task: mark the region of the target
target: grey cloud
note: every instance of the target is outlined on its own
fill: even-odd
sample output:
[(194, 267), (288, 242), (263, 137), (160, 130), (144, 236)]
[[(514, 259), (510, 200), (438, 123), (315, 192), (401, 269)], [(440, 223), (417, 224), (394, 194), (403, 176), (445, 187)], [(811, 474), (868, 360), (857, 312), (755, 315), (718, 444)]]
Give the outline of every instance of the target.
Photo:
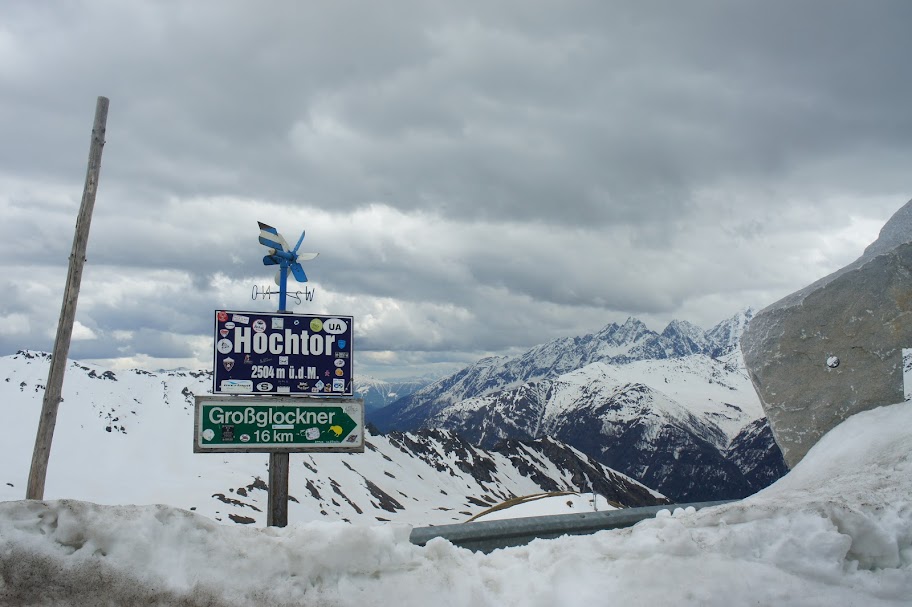
[[(52, 69), (54, 78), (13, 90), (18, 115), (27, 100), (44, 109), (38, 117), (73, 125), (60, 114), (75, 116), (70, 100), (80, 93), (87, 99), (109, 87), (112, 104), (110, 145), (118, 147), (105, 170), (141, 186), (179, 194), (254, 194), (348, 206), (379, 200), (405, 209), (432, 206), (448, 214), (473, 213), (480, 217), (539, 217), (562, 222), (640, 221), (657, 209), (673, 218), (696, 186), (735, 172), (747, 179), (783, 175), (802, 162), (872, 143), (908, 146), (910, 120), (902, 102), (910, 86), (905, 37), (897, 27), (909, 10), (902, 2), (860, 7), (857, 3), (747, 3), (678, 5), (671, 3), (635, 7), (586, 3), (548, 4), (509, 10), (468, 5), (454, 9), (410, 3), (394, 9), (341, 3), (317, 12), (285, 4), (282, 10), (255, 10), (244, 4), (123, 5), (113, 14), (120, 26), (93, 44), (93, 28), (75, 12), (47, 11), (57, 40), (39, 37), (49, 47), (38, 54), (34, 69)], [(329, 113), (357, 137), (342, 149), (351, 167), (328, 174), (314, 158), (301, 158), (289, 140), (295, 124), (309, 124), (320, 111)], [(32, 152), (21, 163), (36, 164), (39, 147), (27, 146)], [(863, 27), (878, 34), (858, 39), (854, 32)], [(84, 132), (67, 136), (83, 146)]]
[[(6, 29), (0, 59), (0, 209), (0, 263), (10, 290), (0, 314), (29, 314), (29, 337), (0, 335), (3, 351), (46, 342), (58, 303), (35, 310), (32, 290), (59, 293), (62, 283), (50, 285), (67, 261), (82, 183), (94, 99), (99, 93), (112, 98), (105, 153), (88, 257), (94, 269), (165, 285), (150, 272), (179, 272), (183, 289), (126, 298), (86, 297), (79, 310), (102, 338), (78, 346), (100, 357), (115, 356), (117, 347), (187, 354), (187, 339), (208, 333), (210, 310), (225, 303), (210, 282), (217, 271), (236, 281), (272, 280), (256, 239), (255, 220), (272, 221), (286, 233), (308, 227), (306, 246), (321, 252), (311, 275), (329, 295), (351, 297), (360, 312), (386, 315), (362, 336), (365, 349), (407, 351), (428, 364), (540, 341), (596, 328), (626, 314), (665, 318), (688, 309), (715, 323), (747, 299), (797, 288), (816, 268), (794, 258), (815, 253), (812, 235), (837, 233), (857, 217), (884, 220), (908, 198), (912, 143), (910, 41), (911, 5), (903, 0), (855, 1), (609, 2), (585, 1), (429, 2), (404, 0), (391, 3), (317, 2), (8, 3), (0, 11)], [(111, 343), (112, 331), (137, 329), (134, 341)], [(373, 203), (401, 214), (365, 215)], [(387, 299), (402, 307), (399, 313), (371, 306)], [(853, 253), (841, 250), (821, 266)]]
[(197, 354), (183, 335), (171, 332), (163, 332), (143, 327), (128, 338), (114, 339), (103, 335), (96, 339), (76, 340), (71, 343), (69, 357), (77, 359), (103, 359), (114, 358), (118, 355), (128, 354), (132, 356), (145, 355), (154, 358), (196, 358)]

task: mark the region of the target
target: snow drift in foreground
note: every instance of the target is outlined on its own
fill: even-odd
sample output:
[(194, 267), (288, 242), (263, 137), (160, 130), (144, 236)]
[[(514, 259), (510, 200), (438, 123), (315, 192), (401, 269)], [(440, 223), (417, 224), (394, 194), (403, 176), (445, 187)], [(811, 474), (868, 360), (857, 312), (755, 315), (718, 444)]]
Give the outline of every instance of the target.
[(226, 527), (189, 512), (167, 507), (102, 506), (74, 501), (0, 503), (0, 604), (225, 605), (603, 605), (908, 605), (912, 591), (912, 405), (904, 403), (858, 414), (829, 433), (788, 476), (745, 501), (690, 513), (666, 513), (628, 529), (536, 542), (482, 556), (436, 539), (423, 548), (410, 545), (405, 525), (355, 526), (342, 523), (307, 523), (281, 530)]

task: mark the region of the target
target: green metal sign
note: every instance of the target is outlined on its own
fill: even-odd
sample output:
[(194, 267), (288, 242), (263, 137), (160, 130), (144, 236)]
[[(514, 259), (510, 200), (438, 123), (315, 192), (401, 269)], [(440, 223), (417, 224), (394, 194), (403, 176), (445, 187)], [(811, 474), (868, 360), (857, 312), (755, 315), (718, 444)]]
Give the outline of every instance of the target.
[(362, 399), (350, 399), (258, 396), (250, 397), (219, 397), (197, 396), (195, 414), (194, 452), (364, 452), (364, 411)]

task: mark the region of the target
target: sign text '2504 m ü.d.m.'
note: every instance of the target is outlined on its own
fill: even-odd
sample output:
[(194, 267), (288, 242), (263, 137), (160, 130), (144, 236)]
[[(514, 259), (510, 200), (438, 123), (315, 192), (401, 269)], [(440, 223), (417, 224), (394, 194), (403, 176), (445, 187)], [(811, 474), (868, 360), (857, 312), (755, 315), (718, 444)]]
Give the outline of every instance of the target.
[(213, 388), (213, 394), (296, 394), (346, 396), (353, 396), (352, 375), (352, 317), (228, 311), (215, 311), (215, 334)]

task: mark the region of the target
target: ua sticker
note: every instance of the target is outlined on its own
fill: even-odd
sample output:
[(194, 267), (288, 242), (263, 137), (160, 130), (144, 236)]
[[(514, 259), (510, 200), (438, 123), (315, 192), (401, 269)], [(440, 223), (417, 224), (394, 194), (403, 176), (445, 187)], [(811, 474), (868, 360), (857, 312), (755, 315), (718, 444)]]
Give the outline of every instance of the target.
[(331, 318), (325, 321), (323, 325), (327, 333), (336, 335), (344, 333), (347, 329), (347, 323), (341, 319), (335, 318)]
[(230, 358), (231, 357), (227, 357), (222, 361), (225, 369), (229, 372), (233, 369), (235, 363), (234, 359)]
[(341, 339), (336, 341), (337, 344), (340, 349), (344, 349), (346, 346), (347, 342), (345, 339)]

